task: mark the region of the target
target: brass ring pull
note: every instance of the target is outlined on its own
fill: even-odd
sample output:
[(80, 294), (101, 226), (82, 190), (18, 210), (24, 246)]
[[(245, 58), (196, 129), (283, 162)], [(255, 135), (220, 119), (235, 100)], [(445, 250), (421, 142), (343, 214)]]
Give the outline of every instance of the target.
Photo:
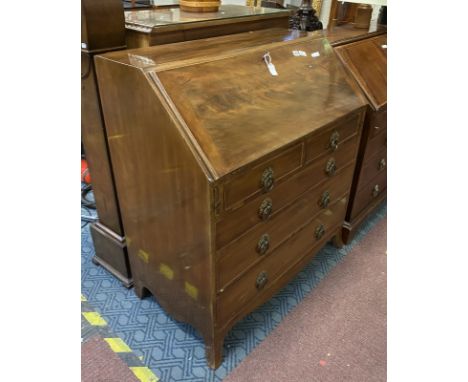
[(262, 175), (261, 182), (261, 187), (264, 193), (272, 190), (274, 186), (274, 175), (273, 170), (271, 167), (267, 167), (269, 168), (265, 169)]
[(331, 148), (332, 151), (334, 151), (338, 148), (339, 140), (340, 135), (339, 135), (338, 131), (335, 131), (331, 134), (328, 147)]
[(384, 158), (382, 158), (379, 162), (379, 170), (383, 170), (386, 166), (386, 162)]
[(269, 247), (270, 238), (268, 234), (263, 234), (259, 240), (256, 248), (257, 252), (261, 255), (263, 255), (268, 251)]
[(258, 214), (261, 220), (267, 220), (270, 216), (272, 212), (272, 201), (270, 198), (266, 198), (261, 204), (258, 211)]
[(325, 228), (323, 224), (321, 224), (316, 228), (315, 233), (315, 238), (318, 240), (322, 238), (325, 233)]
[(335, 175), (337, 169), (336, 162), (334, 158), (330, 158), (327, 163), (326, 166), (325, 171), (328, 176), (332, 176)]
[(262, 289), (266, 284), (268, 280), (268, 275), (266, 271), (263, 271), (257, 276), (256, 281), (256, 288), (258, 289)]
[(373, 197), (377, 197), (378, 196), (380, 192), (380, 188), (378, 184), (376, 184), (373, 189), (372, 194)]
[(319, 203), (320, 207), (325, 208), (327, 208), (329, 204), (331, 198), (330, 195), (329, 191), (324, 191), (322, 195)]

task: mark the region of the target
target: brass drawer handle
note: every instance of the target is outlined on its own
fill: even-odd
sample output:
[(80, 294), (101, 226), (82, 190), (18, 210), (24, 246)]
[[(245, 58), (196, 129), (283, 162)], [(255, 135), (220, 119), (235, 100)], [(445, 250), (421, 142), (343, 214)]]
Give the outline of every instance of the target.
[(332, 149), (332, 151), (334, 151), (338, 148), (340, 135), (339, 135), (338, 131), (334, 131), (330, 136), (329, 145), (328, 147)]
[(378, 196), (380, 192), (380, 188), (378, 184), (376, 184), (373, 188), (372, 195), (373, 197), (377, 197)]
[(272, 212), (272, 201), (270, 198), (266, 198), (261, 204), (258, 211), (258, 214), (261, 220), (267, 220), (270, 216)]
[(327, 163), (326, 166), (325, 171), (328, 176), (332, 176), (335, 175), (337, 169), (336, 162), (334, 158), (330, 158)]
[(259, 240), (256, 248), (257, 252), (261, 255), (263, 255), (268, 251), (269, 247), (270, 238), (268, 234), (263, 234)]
[(330, 195), (329, 191), (324, 191), (322, 195), (319, 204), (319, 206), (323, 208), (327, 208), (329, 204), (331, 197), (330, 199)]
[(321, 224), (316, 228), (315, 233), (315, 238), (318, 240), (322, 238), (325, 233), (325, 228), (323, 224)]
[(261, 182), (261, 187), (264, 193), (272, 190), (274, 186), (274, 173), (272, 167), (267, 167), (269, 168), (265, 169), (262, 175)]
[(257, 276), (256, 281), (256, 288), (260, 290), (261, 289), (265, 286), (268, 280), (268, 275), (266, 271), (263, 271)]
[(379, 170), (381, 170), (385, 169), (386, 166), (386, 162), (384, 158), (382, 158), (379, 162)]

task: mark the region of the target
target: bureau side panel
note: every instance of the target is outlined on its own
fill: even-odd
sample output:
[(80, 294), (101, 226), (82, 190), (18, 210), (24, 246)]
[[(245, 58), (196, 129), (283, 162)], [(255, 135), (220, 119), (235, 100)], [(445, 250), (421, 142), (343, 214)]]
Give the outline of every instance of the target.
[(145, 290), (150, 291), (167, 312), (179, 320), (191, 323), (204, 334), (210, 331), (212, 320), (212, 258), (210, 252), (210, 203), (211, 187), (193, 153), (179, 132), (176, 123), (168, 113), (160, 97), (143, 72), (135, 68), (98, 57), (96, 63), (111, 156), (114, 168), (116, 185), (118, 191), (124, 228), (125, 229), (136, 293), (142, 295)]

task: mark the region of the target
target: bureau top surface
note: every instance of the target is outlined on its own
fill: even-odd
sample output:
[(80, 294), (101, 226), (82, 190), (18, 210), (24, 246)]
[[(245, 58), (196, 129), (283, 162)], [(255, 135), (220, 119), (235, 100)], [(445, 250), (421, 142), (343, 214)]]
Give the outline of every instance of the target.
[(373, 108), (378, 110), (387, 104), (387, 34), (383, 35), (344, 45), (335, 48), (338, 55), (354, 77), (365, 94)]
[(179, 7), (167, 8), (156, 8), (144, 10), (134, 10), (125, 12), (125, 17), (126, 27), (132, 29), (132, 27), (153, 28), (165, 27), (171, 25), (190, 25), (200, 23), (220, 23), (224, 22), (228, 23), (240, 18), (265, 17), (263, 18), (283, 16), (285, 17), (289, 15), (289, 10), (269, 8), (243, 6), (241, 5), (227, 5), (220, 5), (218, 12), (212, 12), (198, 13), (182, 11)]
[[(165, 63), (189, 59), (200, 58), (211, 55), (218, 55), (262, 45), (277, 42), (288, 41), (307, 36), (308, 32), (303, 32), (296, 30), (290, 31), (285, 28), (271, 28), (260, 30), (252, 31), (202, 39), (154, 46), (134, 49), (122, 50), (106, 53), (105, 56), (113, 60), (124, 64), (141, 68), (148, 68)], [(314, 34), (318, 39), (322, 36)]]

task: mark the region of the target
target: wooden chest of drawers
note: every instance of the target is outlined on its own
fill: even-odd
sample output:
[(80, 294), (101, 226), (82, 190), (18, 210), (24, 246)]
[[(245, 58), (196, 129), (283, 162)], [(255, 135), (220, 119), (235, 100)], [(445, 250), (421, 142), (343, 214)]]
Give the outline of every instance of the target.
[(350, 241), (355, 233), (357, 228), (362, 222), (386, 197), (387, 179), (386, 175), (387, 161), (387, 97), (386, 93), (387, 77), (386, 73), (387, 67), (387, 55), (386, 51), (387, 34), (340, 46), (335, 48), (338, 55), (363, 92), (368, 101), (368, 109), (365, 121), (349, 205), (343, 230), (343, 241), (346, 243)]
[[(109, 53), (95, 59), (111, 156), (127, 240), (136, 293), (141, 297), (150, 292), (169, 314), (176, 319), (192, 324), (205, 339), (209, 366), (216, 367), (221, 363), (223, 338), (237, 321), (266, 301), (298, 273), (327, 241), (337, 237), (339, 245), (364, 120), (366, 104), (356, 93), (330, 45), (323, 39), (305, 37), (290, 41), (274, 42), (242, 48), (228, 41), (222, 49), (190, 52), (190, 45), (173, 53), (170, 60), (161, 59), (161, 47)], [(267, 53), (278, 75), (273, 75), (264, 61)], [(141, 58), (132, 62), (135, 54)]]

